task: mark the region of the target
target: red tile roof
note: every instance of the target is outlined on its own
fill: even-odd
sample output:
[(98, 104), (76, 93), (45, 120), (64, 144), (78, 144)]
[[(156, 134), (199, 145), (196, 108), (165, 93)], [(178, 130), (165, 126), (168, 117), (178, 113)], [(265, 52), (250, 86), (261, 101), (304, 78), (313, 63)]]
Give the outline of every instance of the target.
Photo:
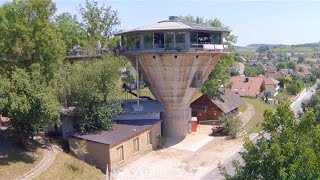
[[(247, 96), (254, 97), (260, 94), (262, 87), (264, 77), (246, 77), (234, 76), (236, 77), (231, 77), (232, 86), (231, 90), (241, 96)], [(246, 83), (246, 79), (248, 80)]]

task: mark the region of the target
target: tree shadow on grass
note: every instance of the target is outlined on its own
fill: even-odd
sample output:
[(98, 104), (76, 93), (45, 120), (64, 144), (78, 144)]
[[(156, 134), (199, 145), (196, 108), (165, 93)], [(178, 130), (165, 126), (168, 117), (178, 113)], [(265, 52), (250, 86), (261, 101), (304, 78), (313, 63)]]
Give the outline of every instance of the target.
[(4, 157), (0, 158), (0, 166), (7, 165), (8, 165), (11, 163), (22, 162), (30, 164), (30, 163), (34, 163), (35, 160), (34, 157), (31, 156), (27, 153), (32, 151), (19, 147), (15, 146), (9, 146), (7, 151), (7, 155)]

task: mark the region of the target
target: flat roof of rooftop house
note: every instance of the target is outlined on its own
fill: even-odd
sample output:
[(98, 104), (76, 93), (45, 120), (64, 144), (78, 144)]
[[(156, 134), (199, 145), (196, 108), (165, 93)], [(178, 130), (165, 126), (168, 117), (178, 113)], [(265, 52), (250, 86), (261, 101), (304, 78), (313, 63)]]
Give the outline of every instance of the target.
[(188, 22), (181, 19), (178, 17), (172, 16), (167, 20), (161, 21), (155, 24), (149, 25), (142, 27), (130, 30), (117, 33), (116, 35), (122, 35), (140, 32), (146, 32), (165, 31), (193, 31), (218, 32), (227, 33), (231, 32), (228, 29), (224, 28), (216, 28), (206, 24), (200, 24)]
[(161, 120), (131, 120), (124, 123), (119, 123), (114, 125), (113, 129), (109, 131), (102, 131), (93, 133), (83, 134), (79, 134), (75, 133), (69, 135), (72, 137), (90, 141), (104, 144), (108, 145), (112, 147), (125, 141), (140, 134), (150, 128), (157, 123), (161, 122)]

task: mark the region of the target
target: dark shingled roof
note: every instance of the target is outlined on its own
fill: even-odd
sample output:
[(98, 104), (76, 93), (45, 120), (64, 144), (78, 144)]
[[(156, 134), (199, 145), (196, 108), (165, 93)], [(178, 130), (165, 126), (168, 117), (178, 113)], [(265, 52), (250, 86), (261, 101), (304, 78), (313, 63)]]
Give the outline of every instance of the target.
[(112, 147), (125, 141), (139, 134), (140, 134), (150, 128), (154, 125), (159, 122), (161, 122), (161, 120), (124, 120), (114, 125), (113, 130), (109, 131), (103, 131), (87, 134), (81, 134), (73, 133), (69, 136), (73, 137), (91, 141), (99, 143), (106, 144)]
[(220, 98), (212, 99), (212, 102), (219, 107), (219, 109), (225, 113), (228, 113), (242, 105), (244, 102), (241, 97), (237, 94), (229, 90), (228, 89), (225, 93), (220, 95)]
[[(226, 92), (225, 93), (220, 95), (220, 97), (214, 99), (210, 97), (206, 94), (204, 94), (200, 97), (191, 103), (191, 107), (193, 111), (203, 111), (203, 109), (200, 110), (198, 105), (193, 104), (200, 99), (205, 98), (206, 98), (209, 100), (219, 108), (222, 112), (227, 113), (231, 112), (232, 111), (242, 105), (244, 102), (240, 96), (230, 90), (226, 90)], [(207, 104), (203, 104), (203, 107), (207, 106), (205, 105)]]

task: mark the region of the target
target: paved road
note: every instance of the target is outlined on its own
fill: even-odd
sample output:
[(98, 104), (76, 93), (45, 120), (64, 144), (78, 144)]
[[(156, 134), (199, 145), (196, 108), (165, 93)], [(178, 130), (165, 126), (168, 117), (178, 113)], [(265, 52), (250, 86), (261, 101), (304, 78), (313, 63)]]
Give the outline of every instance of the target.
[[(230, 175), (234, 175), (235, 173), (234, 168), (232, 164), (233, 161), (236, 160), (242, 161), (242, 159), (239, 153), (236, 153), (236, 154), (232, 156), (228, 159), (226, 161), (222, 162), (224, 167), (225, 167), (227, 171)], [(224, 176), (221, 175), (220, 172), (219, 168), (215, 168), (203, 177), (202, 176), (201, 180), (223, 180), (225, 179)], [(256, 142), (259, 137), (259, 134), (257, 133), (253, 133), (249, 138), (254, 142)], [(244, 148), (240, 148), (242, 149), (238, 152), (240, 152), (244, 151)]]
[(292, 103), (290, 106), (291, 110), (295, 113), (295, 116), (298, 116), (299, 112), (302, 112), (302, 108), (301, 106), (302, 102), (311, 98), (311, 96), (315, 94), (315, 89), (317, 88), (317, 84), (316, 84), (309, 89), (310, 90), (305, 90), (301, 92), (298, 98), (293, 102)]

